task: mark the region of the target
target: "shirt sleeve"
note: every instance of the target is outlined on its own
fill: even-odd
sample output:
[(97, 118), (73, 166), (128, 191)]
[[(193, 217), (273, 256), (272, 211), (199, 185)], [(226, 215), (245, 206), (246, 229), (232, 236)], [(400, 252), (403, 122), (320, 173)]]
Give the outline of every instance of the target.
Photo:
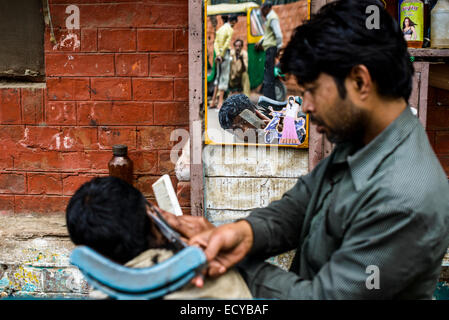
[(221, 56), (224, 56), (226, 52), (226, 50), (230, 48), (230, 45), (233, 33), (233, 29), (230, 27), (225, 36), (224, 42), (222, 47), (219, 49), (221, 49), (220, 52)]
[[(417, 276), (425, 273), (432, 260), (428, 258), (436, 252), (429, 253), (435, 248), (438, 240), (429, 238), (431, 224), (425, 222), (421, 215), (408, 210), (396, 207), (379, 210), (374, 210), (363, 215), (353, 223), (346, 232), (340, 247), (334, 252), (327, 263), (323, 265), (312, 279), (306, 280), (300, 277), (295, 273), (285, 271), (273, 265), (263, 261), (248, 257), (237, 266), (247, 282), (254, 297), (259, 298), (293, 299), (391, 299), (402, 289), (408, 287)], [(265, 236), (271, 237), (272, 233)]]
[(276, 39), (277, 48), (281, 48), (283, 44), (283, 39), (282, 32), (280, 26), (279, 20), (277, 19), (273, 19), (271, 22), (271, 27), (275, 35)]
[(249, 71), (248, 70), (248, 55), (246, 51), (242, 51), (243, 61), (243, 63), (245, 67), (245, 72)]

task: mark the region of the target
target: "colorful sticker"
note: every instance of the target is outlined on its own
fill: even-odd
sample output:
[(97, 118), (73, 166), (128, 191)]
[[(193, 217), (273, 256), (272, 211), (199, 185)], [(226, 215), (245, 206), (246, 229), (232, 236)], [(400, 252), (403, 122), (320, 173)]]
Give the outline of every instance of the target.
[(403, 2), (401, 5), (400, 16), (400, 20), (401, 28), (403, 32), (406, 41), (423, 41), (424, 21), (424, 8), (422, 2)]

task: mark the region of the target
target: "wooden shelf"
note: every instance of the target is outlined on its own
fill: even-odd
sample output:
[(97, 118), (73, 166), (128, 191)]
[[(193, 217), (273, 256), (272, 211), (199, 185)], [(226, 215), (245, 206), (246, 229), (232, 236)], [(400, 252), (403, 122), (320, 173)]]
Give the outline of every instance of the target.
[(422, 48), (408, 48), (410, 55), (421, 60), (427, 60), (442, 59), (446, 60), (449, 59), (449, 49), (442, 49)]

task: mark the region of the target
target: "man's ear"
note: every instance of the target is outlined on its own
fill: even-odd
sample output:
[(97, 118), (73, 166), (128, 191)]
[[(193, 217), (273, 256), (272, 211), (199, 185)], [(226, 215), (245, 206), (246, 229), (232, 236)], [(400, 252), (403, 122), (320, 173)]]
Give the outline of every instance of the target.
[(353, 89), (358, 95), (361, 100), (365, 100), (369, 95), (374, 88), (371, 76), (369, 71), (365, 65), (355, 65), (352, 69), (348, 77), (350, 82), (351, 89)]

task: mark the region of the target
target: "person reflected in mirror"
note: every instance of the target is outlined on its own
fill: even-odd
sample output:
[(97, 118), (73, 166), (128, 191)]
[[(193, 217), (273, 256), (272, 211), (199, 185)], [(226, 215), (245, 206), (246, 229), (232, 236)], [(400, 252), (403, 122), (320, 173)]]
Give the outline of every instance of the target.
[(261, 13), (265, 20), (264, 35), (260, 41), (256, 45), (256, 50), (265, 50), (265, 56), (264, 76), (262, 89), (263, 95), (274, 100), (276, 99), (275, 88), (275, 74), (274, 76), (275, 59), (279, 54), (283, 44), (283, 37), (278, 16), (272, 8), (272, 1), (265, 1), (261, 7)]
[(231, 59), (231, 63), (229, 85), (231, 92), (235, 92), (235, 90), (241, 92), (247, 96), (251, 95), (250, 94), (250, 82), (248, 72), (248, 55), (247, 50), (243, 49), (244, 43), (242, 39), (236, 39), (233, 44), (234, 48), (230, 51)]
[[(227, 91), (229, 86), (230, 66), (231, 66), (230, 49), (231, 40), (233, 35), (233, 29), (238, 20), (237, 15), (230, 15), (227, 22), (227, 18), (223, 18), (224, 24), (217, 30), (214, 42), (214, 49), (217, 73), (215, 78), (214, 85), (215, 86), (210, 108), (216, 107), (220, 109), (223, 102), (225, 92)], [(218, 96), (218, 106), (217, 103), (217, 94)]]
[[(247, 140), (252, 136), (250, 130), (254, 130), (254, 137), (257, 139), (256, 131), (265, 127), (271, 119), (260, 112), (245, 94), (236, 94), (229, 97), (225, 100), (221, 109), (220, 109), (218, 117), (221, 128), (229, 131), (236, 136), (239, 140), (248, 142)], [(250, 110), (254, 115), (255, 121), (251, 123), (244, 119), (241, 115), (244, 110)], [(253, 124), (258, 121), (260, 124), (259, 129)], [(250, 141), (255, 143), (257, 141)]]

